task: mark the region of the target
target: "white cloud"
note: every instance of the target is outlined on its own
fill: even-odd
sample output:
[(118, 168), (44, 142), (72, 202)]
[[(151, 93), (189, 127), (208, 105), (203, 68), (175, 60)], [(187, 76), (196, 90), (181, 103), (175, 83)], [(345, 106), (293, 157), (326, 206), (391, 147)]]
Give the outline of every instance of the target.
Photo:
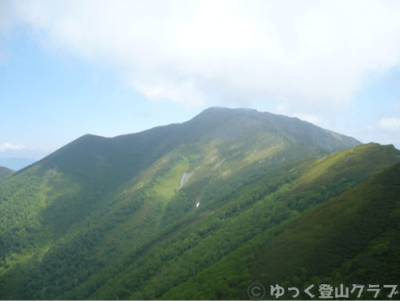
[(13, 10), (12, 3), (10, 0), (4, 0), (0, 1), (0, 33), (4, 35), (8, 35), (10, 31), (13, 27), (14, 26), (16, 21), (15, 18), (15, 10)]
[(15, 10), (12, 9), (12, 2), (8, 0), (2, 0), (0, 3), (0, 63), (6, 62), (11, 55), (9, 50), (7, 49), (6, 44), (7, 38), (11, 37), (12, 29), (14, 28), (16, 21), (15, 14)]
[(378, 128), (385, 130), (400, 130), (400, 118), (394, 117), (390, 117), (392, 118), (384, 118), (380, 119), (377, 125)]
[(323, 127), (327, 125), (327, 121), (316, 115), (305, 113), (297, 112), (293, 111), (291, 107), (284, 103), (280, 103), (275, 109), (276, 113), (279, 114), (285, 115), (291, 117), (296, 117), (304, 121), (306, 121), (319, 126)]
[(298, 112), (313, 115), (323, 106), (340, 107), (351, 101), (354, 93), (372, 76), (382, 74), (400, 62), (400, 3), (396, 1), (375, 0), (333, 1), (273, 1), (261, 0), (247, 1), (221, 0), (177, 1), (155, 0), (139, 1), (71, 0), (65, 1), (39, 0), (35, 1), (14, 1), (14, 9), (19, 19), (30, 25), (41, 44), (51, 51), (76, 54), (92, 63), (106, 64), (120, 70), (131, 85), (151, 101), (166, 99), (187, 106), (199, 106), (207, 104), (216, 94), (227, 103), (233, 102), (245, 105), (253, 99), (274, 99)]
[(399, 101), (396, 105), (395, 103), (395, 108), (399, 113), (400, 111), (400, 103)]
[(4, 142), (6, 143), (0, 144), (0, 152), (13, 151), (17, 151), (21, 150), (25, 148), (23, 145), (18, 145), (12, 144), (8, 142)]
[(201, 91), (196, 90), (191, 82), (186, 83), (182, 83), (176, 84), (169, 83), (153, 84), (147, 84), (133, 83), (133, 85), (138, 92), (142, 93), (145, 97), (151, 101), (155, 101), (163, 99), (167, 99), (173, 102), (181, 104), (185, 106), (189, 104), (197, 106), (202, 105), (204, 101), (201, 95)]
[(400, 149), (400, 118), (396, 117), (386, 117), (378, 120), (376, 123), (367, 125), (364, 130), (358, 131), (357, 136), (363, 143), (375, 142), (386, 145), (387, 144), (392, 144), (398, 149)]

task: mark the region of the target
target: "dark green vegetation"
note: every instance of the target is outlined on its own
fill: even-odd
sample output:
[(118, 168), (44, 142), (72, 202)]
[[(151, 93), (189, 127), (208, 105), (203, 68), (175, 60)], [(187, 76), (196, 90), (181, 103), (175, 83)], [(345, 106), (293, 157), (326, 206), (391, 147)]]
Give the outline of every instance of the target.
[[(251, 261), (249, 270), (252, 278), (257, 279), (269, 286), (272, 280), (279, 283), (284, 283), (288, 286), (296, 286), (305, 288), (312, 283), (316, 285), (328, 283), (338, 287), (341, 283), (350, 286), (358, 283), (383, 285), (390, 284), (397, 284), (400, 277), (400, 238), (399, 234), (400, 226), (400, 163), (362, 183), (353, 187), (334, 199), (295, 219), (290, 223), (278, 229), (274, 235), (254, 252), (255, 256)], [(364, 299), (373, 299), (374, 293), (363, 292)], [(383, 291), (380, 297), (385, 297), (390, 291)]]
[(14, 171), (8, 168), (1, 166), (0, 167), (0, 181), (3, 177), (4, 178), (14, 173)]
[[(156, 128), (141, 133), (110, 138), (83, 136), (38, 162), (0, 181), (0, 299), (247, 299), (246, 288), (253, 281), (303, 286), (311, 282), (330, 281), (334, 284), (355, 281), (362, 283), (384, 282), (392, 276), (399, 278), (398, 265), (392, 263), (398, 255), (398, 192), (391, 183), (399, 178), (400, 152), (393, 147), (374, 144), (361, 145), (354, 139), (327, 131), (297, 119), (249, 110), (211, 108), (185, 123)], [(365, 262), (374, 261), (370, 271), (365, 272)], [(383, 275), (378, 268), (384, 264), (388, 273)], [(372, 206), (382, 199), (382, 206)]]

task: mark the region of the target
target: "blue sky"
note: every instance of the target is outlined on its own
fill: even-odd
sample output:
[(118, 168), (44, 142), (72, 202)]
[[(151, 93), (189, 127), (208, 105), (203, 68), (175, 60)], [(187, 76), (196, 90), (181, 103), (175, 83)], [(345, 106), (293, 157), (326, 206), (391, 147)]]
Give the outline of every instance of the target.
[(284, 4), (280, 1), (102, 1), (4, 1), (0, 2), (0, 158), (20, 157), (39, 159), (86, 133), (108, 137), (137, 132), (157, 126), (187, 121), (209, 106), (246, 107), (296, 117), (337, 132), (354, 137), (364, 143), (375, 142), (400, 146), (400, 23), (399, 19), (400, 3), (395, 1), (289, 1)]

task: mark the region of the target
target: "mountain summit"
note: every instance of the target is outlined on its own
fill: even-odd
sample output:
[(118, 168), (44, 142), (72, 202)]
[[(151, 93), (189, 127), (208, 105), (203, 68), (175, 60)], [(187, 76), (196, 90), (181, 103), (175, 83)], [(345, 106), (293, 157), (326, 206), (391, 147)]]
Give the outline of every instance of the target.
[(81, 160), (89, 154), (96, 153), (105, 160), (122, 159), (130, 161), (137, 160), (138, 168), (147, 166), (166, 153), (181, 145), (193, 143), (197, 145), (215, 142), (231, 141), (237, 144), (245, 140), (254, 144), (259, 144), (267, 141), (271, 144), (282, 142), (317, 147), (329, 153), (348, 148), (361, 144), (358, 140), (319, 127), (297, 118), (293, 118), (250, 109), (231, 109), (220, 107), (213, 107), (207, 109), (187, 122), (156, 127), (139, 133), (124, 135), (111, 138), (107, 138), (91, 135), (85, 135), (74, 141), (42, 160), (44, 162), (55, 160), (66, 162), (64, 156), (75, 156)]
[(294, 143), (298, 143), (306, 145), (314, 145), (328, 152), (332, 152), (362, 144), (354, 138), (349, 137), (327, 130), (321, 128), (305, 121), (295, 118), (264, 112), (259, 112), (254, 109), (241, 108), (237, 109), (231, 109), (220, 107), (213, 107), (205, 110), (188, 122), (183, 123), (199, 129), (207, 129), (207, 134), (215, 138), (231, 138), (243, 135), (264, 133), (266, 135), (270, 134), (279, 135), (289, 140)]

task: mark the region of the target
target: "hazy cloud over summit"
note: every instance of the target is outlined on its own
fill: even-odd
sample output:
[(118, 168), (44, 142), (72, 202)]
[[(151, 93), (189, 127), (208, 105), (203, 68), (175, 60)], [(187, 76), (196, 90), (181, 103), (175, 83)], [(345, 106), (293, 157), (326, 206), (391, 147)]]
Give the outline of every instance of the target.
[(321, 105), (340, 106), (352, 100), (352, 96), (369, 78), (383, 73), (398, 64), (400, 60), (400, 18), (400, 3), (395, 1), (206, 1), (45, 1), (15, 1), (11, 5), (17, 18), (32, 26), (32, 34), (46, 48), (54, 52), (73, 53), (90, 62), (104, 64), (120, 71), (124, 79), (137, 91), (151, 101), (164, 99), (187, 106), (205, 105), (217, 97), (227, 103), (247, 104), (252, 101), (272, 98), (294, 109), (308, 104), (310, 108), (317, 108)]

